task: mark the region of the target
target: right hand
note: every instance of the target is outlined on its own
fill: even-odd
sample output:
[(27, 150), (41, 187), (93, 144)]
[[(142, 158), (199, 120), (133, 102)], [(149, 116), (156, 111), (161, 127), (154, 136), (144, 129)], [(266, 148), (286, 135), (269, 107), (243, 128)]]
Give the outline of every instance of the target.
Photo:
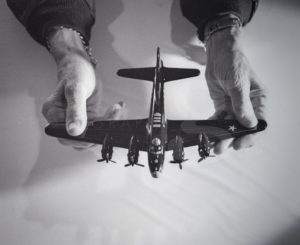
[[(68, 29), (60, 29), (51, 35), (49, 40), (51, 47), (51, 53), (56, 61), (58, 73), (58, 83), (54, 92), (43, 105), (42, 113), (49, 123), (54, 122), (66, 122), (66, 131), (72, 136), (77, 136), (83, 133), (87, 125), (87, 120), (93, 120), (100, 117), (101, 81), (96, 85), (96, 80), (95, 71), (77, 33)], [(118, 103), (109, 109), (105, 114), (106, 119), (119, 119), (121, 115), (124, 104)], [(72, 140), (58, 139), (63, 145), (70, 145), (77, 149), (89, 148), (95, 144), (73, 141)]]
[[(213, 34), (207, 42), (207, 59), (206, 78), (210, 94), (214, 104), (216, 112), (211, 119), (230, 119), (235, 118), (244, 126), (250, 128), (255, 127), (257, 123), (257, 119), (265, 119), (266, 101), (266, 90), (251, 68), (249, 63), (241, 47), (240, 37), (241, 33), (241, 28), (233, 28), (219, 31)], [(221, 154), (228, 148), (232, 147), (236, 150), (244, 148), (251, 147), (256, 141), (255, 137), (260, 134), (249, 134), (234, 140), (230, 139), (221, 141), (213, 147), (215, 154)]]

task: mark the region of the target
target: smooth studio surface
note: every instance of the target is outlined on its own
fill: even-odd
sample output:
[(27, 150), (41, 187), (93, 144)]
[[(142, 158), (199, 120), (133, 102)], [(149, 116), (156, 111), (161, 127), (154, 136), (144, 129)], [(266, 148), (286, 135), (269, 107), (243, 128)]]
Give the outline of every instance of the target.
[[(59, 144), (56, 140), (45, 135), (43, 131), (46, 123), (41, 113), (42, 104), (53, 91), (56, 84), (56, 68), (54, 62), (45, 49), (34, 42), (10, 12), (4, 0), (0, 2), (0, 51), (0, 232), (1, 244), (10, 245), (23, 244), (27, 245), (42, 244), (118, 244), (169, 244), (258, 245), (300, 244), (300, 214), (300, 169), (298, 152), (300, 114), (298, 109), (299, 99), (300, 56), (299, 45), (300, 5), (295, 1), (262, 1), (253, 21), (244, 29), (244, 48), (253, 68), (268, 89), (268, 129), (258, 140), (253, 148), (236, 152), (231, 150), (220, 156), (198, 163), (198, 156), (196, 147), (185, 150), (188, 161), (183, 163), (183, 172), (177, 166), (169, 163), (173, 153), (166, 154), (165, 166), (160, 179), (153, 179), (146, 168), (125, 168), (127, 150), (115, 149), (114, 159), (118, 164), (103, 164), (95, 162), (100, 156), (101, 147), (92, 152), (79, 152)], [(196, 78), (168, 83), (165, 88), (166, 114), (171, 119), (205, 119), (214, 112), (204, 77), (205, 53), (194, 36), (196, 30), (181, 15), (177, 1), (150, 0), (106, 0), (97, 2), (97, 21), (93, 30), (92, 45), (95, 55), (99, 60), (97, 75), (103, 82), (103, 111), (110, 105), (121, 100), (127, 104), (128, 118), (142, 118), (148, 115), (151, 87), (147, 82), (126, 79), (116, 76), (116, 71), (121, 68), (154, 65), (156, 47), (160, 46), (165, 66), (200, 68), (202, 75)], [(142, 152), (140, 162), (147, 163), (147, 154)]]

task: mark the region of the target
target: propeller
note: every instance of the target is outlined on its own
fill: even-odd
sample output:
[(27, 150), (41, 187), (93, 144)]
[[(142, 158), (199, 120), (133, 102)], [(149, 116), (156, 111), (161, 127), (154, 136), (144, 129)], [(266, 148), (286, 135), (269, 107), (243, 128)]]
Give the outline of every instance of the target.
[(204, 160), (206, 158), (204, 157), (203, 157), (199, 159), (198, 162), (198, 163)]
[(185, 159), (181, 161), (177, 161), (173, 160), (169, 162), (172, 163), (176, 164), (177, 163), (178, 164), (186, 161), (190, 159)]
[(182, 170), (182, 163), (188, 160), (189, 159), (185, 159), (181, 161), (174, 161), (176, 160), (170, 161), (170, 163), (177, 164), (178, 164), (180, 169)]
[(146, 167), (142, 164), (136, 163), (130, 164), (132, 163), (127, 163), (129, 164), (124, 165), (124, 167), (132, 166), (133, 167), (135, 165), (142, 167)]
[(208, 157), (215, 157), (215, 155), (208, 155), (210, 156), (200, 158), (198, 161), (198, 163), (202, 161)]
[(100, 159), (96, 161), (98, 162), (102, 162), (106, 161), (107, 164), (109, 162), (116, 163), (115, 161), (106, 159)]

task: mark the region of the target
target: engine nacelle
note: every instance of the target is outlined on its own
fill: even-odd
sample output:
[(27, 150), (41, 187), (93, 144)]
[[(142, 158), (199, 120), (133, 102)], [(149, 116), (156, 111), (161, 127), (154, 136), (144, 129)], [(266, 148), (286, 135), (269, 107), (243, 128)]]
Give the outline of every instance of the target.
[(132, 136), (130, 140), (129, 146), (128, 149), (128, 153), (127, 155), (129, 164), (133, 165), (138, 163), (139, 153), (140, 147), (138, 138), (137, 138), (134, 136)]
[(103, 143), (101, 153), (103, 159), (107, 161), (110, 161), (112, 159), (113, 151), (113, 137), (110, 135), (106, 135), (103, 141)]
[(184, 152), (184, 142), (182, 138), (183, 137), (177, 136), (176, 136), (173, 148), (173, 154), (172, 154), (174, 162), (179, 163), (183, 162), (184, 160), (185, 153)]
[(198, 152), (200, 157), (204, 159), (210, 155), (210, 151), (211, 147), (210, 146), (210, 142), (208, 137), (205, 133), (201, 133), (200, 135), (199, 133), (198, 144)]

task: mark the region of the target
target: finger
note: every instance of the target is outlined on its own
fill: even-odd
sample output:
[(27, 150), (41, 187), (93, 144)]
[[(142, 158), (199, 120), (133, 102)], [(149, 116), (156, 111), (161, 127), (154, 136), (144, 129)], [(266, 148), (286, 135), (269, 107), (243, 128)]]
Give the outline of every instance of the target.
[(85, 147), (74, 147), (72, 148), (78, 151), (91, 150), (93, 150), (95, 148), (99, 147), (98, 146), (97, 144), (92, 144), (92, 145)]
[(229, 93), (231, 97), (232, 103), (233, 111), (237, 119), (242, 125), (246, 127), (251, 128), (256, 126), (258, 121), (255, 115), (254, 111), (250, 98), (250, 86), (238, 86), (229, 90)]
[(117, 120), (121, 119), (124, 116), (126, 104), (123, 102), (121, 101), (108, 108), (103, 117), (104, 119)]
[(217, 143), (214, 147), (214, 154), (219, 155), (224, 153), (227, 149), (231, 147), (233, 140), (234, 139), (226, 139), (224, 140), (223, 140)]
[(87, 112), (88, 120), (94, 120), (101, 117), (101, 100), (102, 96), (101, 92), (97, 86), (91, 96), (87, 99)]
[(68, 146), (72, 146), (74, 148), (83, 148), (85, 149), (90, 147), (94, 145), (95, 144), (85, 142), (77, 141), (68, 139), (58, 138), (56, 139), (63, 145)]
[(52, 104), (48, 99), (43, 105), (42, 109), (42, 113), (44, 117), (45, 117), (48, 122), (51, 122), (51, 120), (49, 120), (49, 118), (48, 113), (52, 105)]
[(239, 150), (245, 148), (249, 148), (253, 146), (256, 139), (256, 135), (254, 134), (248, 134), (250, 135), (246, 135), (240, 138), (236, 138), (238, 139), (234, 140), (233, 145), (234, 150)]
[(48, 109), (46, 114), (44, 114), (45, 117), (49, 123), (54, 122), (64, 122), (65, 120), (65, 111), (64, 109), (52, 106)]
[(216, 113), (217, 114), (223, 111), (228, 111), (228, 108), (231, 108), (231, 101), (229, 96), (225, 93), (224, 89), (219, 80), (215, 78), (211, 71), (207, 71), (209, 70), (209, 67), (208, 66), (205, 73), (206, 79), (206, 80), (209, 91), (210, 96), (214, 104), (214, 106)]
[(216, 112), (211, 116), (207, 119), (210, 120), (221, 120), (228, 119), (232, 119), (232, 117), (228, 112), (224, 111), (218, 111)]
[(66, 128), (69, 134), (73, 136), (77, 136), (81, 134), (82, 134), (86, 127), (87, 122), (86, 101), (87, 97), (85, 89), (83, 85), (79, 83), (73, 82), (74, 83), (66, 84), (65, 87), (65, 95), (67, 103), (66, 114)]
[(256, 117), (260, 119), (266, 119), (266, 110), (267, 94), (267, 90), (265, 87), (255, 74), (254, 72), (251, 72), (251, 79), (250, 77), (251, 85), (251, 89), (250, 96), (251, 100), (254, 110)]
[(64, 94), (63, 96), (64, 91), (62, 83), (59, 83), (56, 88), (53, 94), (48, 97), (42, 108), (42, 113), (49, 123), (50, 122), (54, 122), (65, 121), (65, 102)]

